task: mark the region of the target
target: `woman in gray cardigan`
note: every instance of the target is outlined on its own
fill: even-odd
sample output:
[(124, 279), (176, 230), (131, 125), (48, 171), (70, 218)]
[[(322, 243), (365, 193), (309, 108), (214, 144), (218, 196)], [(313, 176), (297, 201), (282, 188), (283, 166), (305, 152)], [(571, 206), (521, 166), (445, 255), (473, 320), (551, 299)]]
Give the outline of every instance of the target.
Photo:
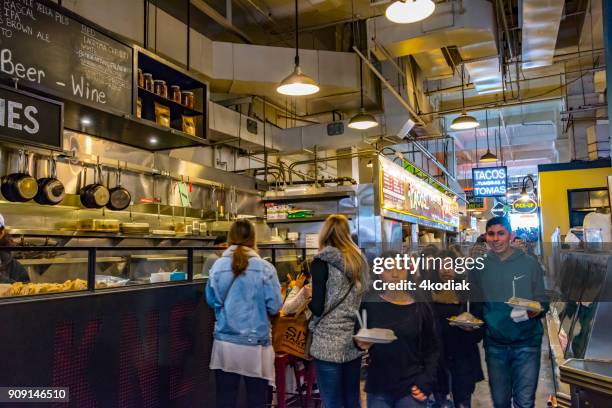
[(367, 274), (367, 263), (356, 244), (351, 240), (348, 219), (342, 215), (331, 215), (326, 221), (319, 235), (319, 253), (311, 264), (312, 284), (312, 299), (309, 307), (315, 317), (310, 324), (312, 339), (310, 354), (315, 360), (317, 383), (325, 406), (332, 408), (354, 408), (360, 406), (359, 399), (361, 352), (355, 345), (352, 337), (355, 325), (355, 313), (359, 308)]

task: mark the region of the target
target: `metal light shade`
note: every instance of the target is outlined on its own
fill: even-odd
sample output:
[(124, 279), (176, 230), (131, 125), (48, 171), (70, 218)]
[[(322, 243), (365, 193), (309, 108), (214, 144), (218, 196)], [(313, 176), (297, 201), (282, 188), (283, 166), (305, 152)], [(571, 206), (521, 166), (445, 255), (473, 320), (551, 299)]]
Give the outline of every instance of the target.
[(293, 72), (283, 80), (277, 88), (277, 92), (284, 95), (295, 96), (303, 96), (317, 93), (320, 89), (318, 85), (314, 79), (302, 73), (300, 66), (296, 65)]
[(469, 115), (468, 116), (466, 112), (462, 112), (461, 115), (454, 119), (449, 127), (454, 130), (464, 130), (471, 129), (479, 127), (479, 122), (473, 117)]
[(406, 0), (402, 1), (395, 1), (387, 8), (385, 14), (388, 19), (393, 22), (402, 24), (418, 22), (430, 16), (435, 11), (435, 3), (431, 0)]
[(378, 123), (376, 119), (373, 115), (366, 113), (364, 108), (361, 108), (359, 113), (352, 118), (349, 122), (347, 126), (350, 128), (360, 130), (366, 130), (378, 126)]
[(491, 153), (489, 149), (488, 149), (486, 153), (478, 160), (481, 162), (495, 162), (497, 161), (497, 157), (495, 154)]
[(521, 193), (521, 197), (520, 195), (521, 200), (526, 200), (530, 198), (528, 193), (527, 192), (526, 187), (523, 187)]

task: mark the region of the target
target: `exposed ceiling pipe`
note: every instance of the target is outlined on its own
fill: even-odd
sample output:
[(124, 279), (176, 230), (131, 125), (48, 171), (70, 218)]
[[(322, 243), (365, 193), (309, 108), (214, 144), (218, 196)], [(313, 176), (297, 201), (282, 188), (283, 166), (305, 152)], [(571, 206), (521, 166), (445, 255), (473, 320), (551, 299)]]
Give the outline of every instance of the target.
[[(505, 83), (525, 82), (536, 81), (542, 79), (554, 77), (559, 77), (559, 75), (566, 75), (577, 74), (581, 73), (602, 71), (605, 70), (605, 65), (601, 65), (596, 68), (586, 69), (581, 70), (564, 72), (560, 74), (541, 75), (536, 78), (525, 78), (518, 81), (515, 80), (505, 81)], [(440, 93), (459, 91), (461, 90), (461, 85), (456, 85), (449, 87), (429, 90), (424, 92), (426, 96), (433, 95)], [(466, 83), (464, 86), (466, 90), (469, 89), (474, 89), (474, 83)]]
[(455, 177), (447, 170), (445, 166), (438, 161), (436, 157), (423, 146), (420, 142), (416, 140), (412, 140), (411, 143), (419, 150), (435, 165), (451, 180), (456, 181)]
[[(508, 133), (503, 114), (501, 110), (499, 110), (498, 113), (499, 115), (499, 119), (500, 123), (498, 124), (500, 128), (500, 134), (503, 129), (503, 131), (505, 139), (510, 151), (511, 159), (513, 161), (515, 160), (514, 153), (512, 146), (512, 144), (509, 136)], [(501, 145), (501, 140), (500, 143)]]
[(419, 115), (402, 97), (378, 70), (359, 50), (355, 45), (352, 48), (362, 60), (379, 79), (381, 82), (389, 91), (400, 103), (408, 112), (411, 116), (413, 121), (417, 124), (421, 126), (425, 126), (426, 124)]
[(289, 174), (289, 184), (293, 184), (292, 178), (292, 173), (296, 172), (292, 169), (297, 165), (312, 164), (322, 162), (359, 157), (363, 157), (374, 156), (378, 154), (378, 151), (374, 150), (365, 150), (354, 153), (350, 153), (330, 156), (323, 158), (316, 158), (298, 161), (292, 163), (288, 166)]
[[(536, 103), (557, 100), (561, 99), (563, 97), (557, 96), (554, 97), (530, 100), (529, 99), (507, 102), (502, 101), (465, 106), (465, 109), (473, 111), (478, 110), (505, 107), (519, 105)], [(460, 107), (456, 108), (439, 111), (427, 112), (421, 112), (421, 116), (438, 115), (442, 115), (461, 112), (463, 108)]]
[[(288, 168), (290, 180), (291, 179), (293, 173), (299, 177), (303, 180), (308, 176), (298, 171), (294, 170), (292, 168)], [(281, 171), (283, 180), (285, 180), (284, 171), (284, 169), (282, 165), (274, 165), (269, 163), (266, 165), (270, 168), (279, 169), (277, 170)], [(252, 155), (251, 154), (250, 159), (256, 161), (260, 163), (265, 163), (264, 159)]]
[(496, 5), (501, 18), (503, 27), (505, 32), (507, 41), (508, 49), (510, 56), (511, 59), (514, 59), (514, 55), (512, 43), (511, 38), (509, 34), (508, 26), (506, 18), (505, 10), (503, 6), (502, 0), (496, 0)]

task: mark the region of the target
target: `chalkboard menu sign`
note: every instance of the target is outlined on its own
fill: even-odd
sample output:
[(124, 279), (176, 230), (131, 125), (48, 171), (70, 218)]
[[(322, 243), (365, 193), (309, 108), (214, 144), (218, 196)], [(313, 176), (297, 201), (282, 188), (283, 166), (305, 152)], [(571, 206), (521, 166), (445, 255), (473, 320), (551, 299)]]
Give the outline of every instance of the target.
[[(36, 0), (2, 0), (0, 4), (0, 76), (11, 78), (18, 78), (21, 84), (82, 103), (127, 113), (132, 113), (133, 54), (132, 48), (109, 37), (59, 12), (54, 8)], [(104, 7), (104, 2), (100, 2), (100, 7)]]

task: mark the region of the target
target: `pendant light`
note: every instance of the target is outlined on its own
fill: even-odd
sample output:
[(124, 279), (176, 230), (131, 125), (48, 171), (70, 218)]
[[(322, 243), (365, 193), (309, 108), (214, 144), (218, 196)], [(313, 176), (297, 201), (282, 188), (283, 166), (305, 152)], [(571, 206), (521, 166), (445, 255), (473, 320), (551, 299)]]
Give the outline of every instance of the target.
[(298, 21), (298, 1), (296, 0), (295, 3), (295, 32), (296, 50), (294, 71), (282, 81), (277, 88), (277, 92), (284, 95), (293, 96), (301, 96), (316, 94), (320, 89), (316, 81), (312, 78), (302, 72), (299, 62)]
[(497, 161), (497, 156), (490, 151), (488, 133), (488, 112), (489, 111), (485, 110), (486, 129), (487, 147), (487, 152), (478, 160), (481, 162), (488, 163)]
[(351, 118), (347, 126), (350, 128), (358, 130), (366, 130), (378, 126), (378, 122), (374, 116), (366, 112), (364, 107), (363, 90), (363, 64), (360, 59), (360, 71), (360, 110), (358, 114)]
[(399, 0), (393, 2), (386, 10), (385, 14), (387, 19), (395, 23), (404, 24), (417, 22), (423, 20), (431, 15), (435, 9), (435, 3), (431, 0)]
[(461, 76), (462, 92), (462, 111), (460, 115), (452, 121), (450, 127), (454, 130), (462, 130), (471, 129), (479, 127), (479, 123), (473, 116), (467, 115), (465, 110), (464, 91), (464, 64), (462, 64)]

